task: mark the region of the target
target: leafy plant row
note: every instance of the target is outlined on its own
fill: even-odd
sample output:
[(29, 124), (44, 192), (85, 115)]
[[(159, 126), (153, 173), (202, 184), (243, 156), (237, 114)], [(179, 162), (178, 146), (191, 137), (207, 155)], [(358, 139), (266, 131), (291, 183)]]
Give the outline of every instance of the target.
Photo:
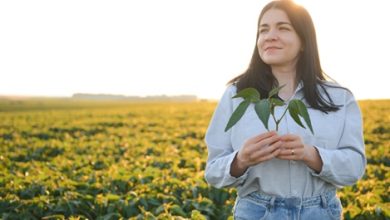
[[(234, 189), (218, 189), (208, 186), (203, 177), (207, 153), (203, 138), (216, 103), (210, 102), (178, 103), (114, 103), (95, 104), (83, 103), (71, 107), (66, 103), (56, 101), (46, 102), (41, 110), (34, 101), (21, 101), (6, 111), (1, 111), (5, 104), (0, 101), (0, 219), (226, 219), (230, 218), (236, 194)], [(360, 105), (363, 112), (368, 164), (365, 176), (356, 184), (339, 191), (344, 210), (344, 219), (389, 219), (390, 159), (389, 145), (390, 135), (390, 101), (361, 101)], [(51, 103), (55, 103), (57, 109), (50, 108)]]

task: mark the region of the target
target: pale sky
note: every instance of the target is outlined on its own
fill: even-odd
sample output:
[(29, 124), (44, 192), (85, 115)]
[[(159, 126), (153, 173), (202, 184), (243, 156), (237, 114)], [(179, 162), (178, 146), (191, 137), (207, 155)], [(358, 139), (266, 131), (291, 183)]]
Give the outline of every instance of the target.
[[(144, 96), (149, 95), (170, 95), (191, 94), (203, 98), (219, 99), (224, 90), (226, 82), (246, 69), (249, 63), (255, 43), (258, 16), (263, 6), (270, 1), (255, 0), (105, 0), (5, 0), (0, 2), (0, 95), (63, 96), (70, 96), (74, 93), (101, 93)], [(390, 15), (387, 0), (295, 0), (307, 8), (313, 18), (316, 27), (322, 66), (325, 72), (352, 91), (358, 99), (390, 98), (389, 80), (390, 46), (390, 34), (389, 28)]]

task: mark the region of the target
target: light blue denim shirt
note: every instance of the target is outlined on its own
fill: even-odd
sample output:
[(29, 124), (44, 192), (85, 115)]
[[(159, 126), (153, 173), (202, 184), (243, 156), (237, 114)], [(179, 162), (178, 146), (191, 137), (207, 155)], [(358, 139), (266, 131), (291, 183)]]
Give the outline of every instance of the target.
[[(247, 139), (267, 131), (256, 114), (252, 103), (241, 119), (228, 132), (223, 131), (230, 117), (243, 98), (232, 98), (236, 93), (236, 85), (230, 85), (226, 90), (217, 106), (210, 123), (205, 138), (208, 149), (208, 158), (205, 173), (205, 177), (208, 183), (216, 187), (237, 187), (239, 196), (244, 196), (255, 191), (271, 195), (286, 197), (292, 196), (305, 197), (310, 197), (348, 185), (354, 184), (364, 173), (366, 162), (363, 136), (362, 119), (359, 107), (351, 92), (345, 89), (325, 86), (326, 90), (335, 104), (343, 106), (336, 112), (325, 113), (308, 107), (309, 113), (314, 131), (314, 136), (310, 131), (297, 125), (288, 113), (284, 117), (279, 125), (278, 133), (281, 135), (289, 133), (299, 135), (305, 143), (316, 147), (323, 162), (322, 172), (317, 173), (300, 161), (281, 160), (276, 158), (251, 167), (241, 176), (237, 178), (230, 175), (230, 166), (236, 154)], [(291, 99), (303, 99), (303, 84), (300, 83)], [(275, 115), (279, 119), (287, 105), (275, 108)], [(269, 126), (271, 130), (276, 128), (273, 120), (269, 120)], [(327, 97), (321, 87), (318, 87), (323, 98)]]

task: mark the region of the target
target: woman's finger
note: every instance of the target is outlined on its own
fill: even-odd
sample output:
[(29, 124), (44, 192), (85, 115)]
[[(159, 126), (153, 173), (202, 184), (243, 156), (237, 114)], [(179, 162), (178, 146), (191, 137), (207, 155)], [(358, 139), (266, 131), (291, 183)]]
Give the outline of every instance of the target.
[(282, 142), (281, 141), (277, 141), (272, 144), (262, 148), (257, 151), (254, 152), (251, 156), (251, 158), (255, 161), (264, 161), (263, 158), (269, 158), (269, 155), (273, 155), (274, 158), (276, 156), (280, 153), (274, 153), (274, 151), (279, 150), (282, 144)]
[(259, 135), (257, 135), (247, 140), (249, 141), (246, 141), (250, 144), (256, 143), (273, 136), (276, 136), (277, 135), (276, 131), (271, 131), (269, 132), (263, 133)]

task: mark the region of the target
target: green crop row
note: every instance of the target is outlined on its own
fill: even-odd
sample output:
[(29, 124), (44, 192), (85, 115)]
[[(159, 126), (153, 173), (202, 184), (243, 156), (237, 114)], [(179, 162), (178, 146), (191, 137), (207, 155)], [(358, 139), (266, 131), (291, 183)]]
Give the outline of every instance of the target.
[[(207, 153), (207, 149), (203, 140), (206, 129), (215, 106), (216, 102), (166, 103), (89, 102), (72, 102), (68, 100), (0, 100), (0, 219), (7, 219), (176, 219), (230, 219), (236, 193), (235, 189), (217, 189), (207, 185), (203, 177)], [(360, 105), (363, 113), (368, 166), (363, 179), (353, 186), (344, 188), (338, 192), (344, 205), (344, 219), (390, 219), (389, 199), (390, 135), (390, 101), (361, 101)]]

